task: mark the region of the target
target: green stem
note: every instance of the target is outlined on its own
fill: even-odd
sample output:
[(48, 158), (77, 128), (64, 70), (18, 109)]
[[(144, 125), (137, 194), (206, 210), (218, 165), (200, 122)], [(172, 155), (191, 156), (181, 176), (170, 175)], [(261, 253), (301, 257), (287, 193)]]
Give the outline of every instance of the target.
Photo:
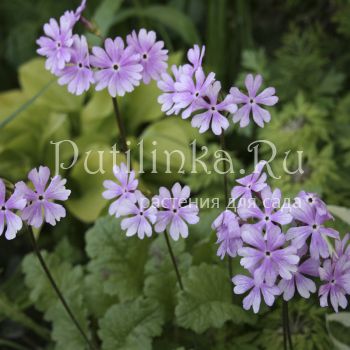
[(290, 330), (289, 319), (288, 302), (287, 302), (283, 300), (282, 303), (282, 314), (283, 332), (283, 336), (284, 350), (287, 350), (288, 348), (288, 344), (290, 350), (293, 350), (293, 346), (291, 336)]
[(96, 350), (96, 348), (91, 344), (89, 339), (85, 333), (74, 315), (60, 290), (57, 285), (47, 265), (46, 264), (44, 259), (40, 252), (40, 250), (37, 244), (32, 228), (28, 225), (28, 231), (33, 248), (36, 255), (49, 281), (52, 287), (56, 293), (63, 306), (74, 324), (86, 342), (88, 346), (91, 350)]
[(184, 290), (181, 277), (177, 264), (173, 251), (171, 245), (168, 234), (165, 230), (164, 235), (168, 249), (173, 265), (174, 269), (176, 273), (177, 279), (181, 290)]

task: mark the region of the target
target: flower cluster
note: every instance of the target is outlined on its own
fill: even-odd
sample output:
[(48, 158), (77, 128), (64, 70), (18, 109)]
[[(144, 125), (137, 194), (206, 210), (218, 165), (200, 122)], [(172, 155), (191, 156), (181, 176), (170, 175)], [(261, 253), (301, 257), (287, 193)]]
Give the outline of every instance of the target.
[(21, 230), (24, 222), (28, 225), (38, 228), (45, 222), (53, 226), (62, 218), (66, 216), (66, 212), (63, 206), (53, 201), (63, 201), (67, 200), (71, 192), (65, 188), (66, 180), (57, 175), (50, 179), (50, 170), (46, 167), (40, 166), (39, 169), (34, 169), (29, 172), (28, 177), (30, 183), (28, 184), (22, 181), (15, 184), (14, 189), (7, 199), (7, 191), (4, 181), (0, 179), (0, 236), (6, 228), (5, 235), (6, 239), (10, 240), (16, 237), (17, 232)]
[(167, 50), (163, 49), (164, 45), (163, 41), (157, 41), (155, 32), (141, 29), (138, 34), (134, 31), (126, 37), (127, 47), (121, 37), (117, 37), (113, 40), (108, 37), (104, 43), (104, 48), (94, 46), (90, 54), (86, 36), (80, 36), (72, 32), (79, 19), (86, 24), (87, 20), (81, 17), (86, 5), (86, 0), (83, 1), (76, 11), (67, 11), (60, 17), (59, 21), (52, 19), (43, 26), (45, 36), (40, 37), (37, 41), (39, 48), (37, 52), (46, 58), (46, 68), (59, 78), (57, 82), (61, 85), (67, 85), (70, 93), (80, 95), (94, 84), (97, 91), (107, 88), (109, 93), (112, 97), (123, 96), (126, 92), (130, 92), (143, 81), (146, 85), (153, 79), (158, 79), (167, 67)]
[[(187, 56), (189, 63), (178, 67), (174, 65), (171, 67), (172, 75), (163, 72), (157, 86), (164, 92), (159, 96), (158, 100), (162, 107), (162, 111), (169, 115), (181, 113), (182, 118), (186, 119), (192, 116), (191, 122), (192, 126), (198, 128), (200, 133), (203, 133), (210, 129), (215, 135), (219, 135), (229, 127), (228, 115), (233, 115), (233, 122), (240, 122), (240, 126), (245, 128), (249, 123), (249, 117), (252, 111), (253, 119), (258, 126), (263, 127), (265, 122), (269, 122), (271, 118), (270, 113), (258, 105), (264, 105), (271, 106), (277, 103), (278, 99), (275, 95), (275, 89), (271, 87), (264, 90), (258, 95), (256, 94), (262, 83), (262, 77), (258, 75), (254, 78), (251, 74), (247, 75), (245, 83), (248, 91), (248, 96), (244, 95), (237, 87), (232, 87), (229, 94), (222, 98), (221, 85), (220, 81), (215, 80), (215, 73), (211, 72), (206, 76), (202, 66), (202, 62), (205, 52), (205, 47), (200, 48), (197, 44), (189, 50)], [(243, 105), (238, 109), (238, 104)]]
[(105, 199), (114, 199), (109, 208), (109, 214), (118, 217), (122, 217), (121, 224), (121, 228), (126, 231), (127, 236), (137, 235), (141, 240), (146, 236), (150, 237), (154, 231), (160, 233), (168, 231), (173, 240), (177, 241), (181, 237), (186, 238), (188, 235), (188, 224), (195, 224), (199, 222), (198, 214), (199, 210), (197, 205), (189, 202), (190, 194), (190, 188), (187, 186), (181, 187), (180, 183), (175, 183), (170, 191), (164, 187), (159, 188), (159, 194), (149, 200), (138, 188), (138, 180), (135, 179), (135, 170), (129, 170), (126, 164), (123, 163), (119, 166), (114, 166), (113, 171), (115, 177), (117, 181), (106, 180), (103, 186), (107, 189), (102, 193)]
[[(243, 308), (248, 309), (252, 308), (256, 314), (259, 310), (262, 296), (267, 305), (271, 306), (278, 295), (283, 295), (283, 299), (287, 301), (293, 298), (296, 291), (302, 298), (309, 298), (311, 293), (317, 292), (317, 286), (314, 279), (318, 278), (323, 284), (319, 288), (320, 306), (328, 306), (328, 297), (336, 313), (339, 307), (343, 308), (347, 306), (346, 295), (350, 295), (350, 249), (348, 245), (349, 234), (341, 242), (338, 231), (323, 225), (332, 218), (325, 203), (314, 193), (300, 192), (291, 205), (282, 204), (282, 195), (279, 189), (272, 191), (266, 182), (267, 176), (262, 170), (266, 162), (260, 162), (255, 168), (254, 173), (237, 180), (238, 185), (233, 187), (231, 194), (233, 202), (239, 199), (236, 208), (236, 212), (226, 209), (213, 223), (212, 228), (216, 231), (219, 245), (217, 253), (222, 259), (227, 255), (231, 257), (239, 256), (241, 265), (248, 271), (249, 276), (239, 275), (233, 277), (234, 293), (239, 294), (249, 292), (243, 301)], [(329, 239), (335, 240), (335, 251), (332, 250)]]

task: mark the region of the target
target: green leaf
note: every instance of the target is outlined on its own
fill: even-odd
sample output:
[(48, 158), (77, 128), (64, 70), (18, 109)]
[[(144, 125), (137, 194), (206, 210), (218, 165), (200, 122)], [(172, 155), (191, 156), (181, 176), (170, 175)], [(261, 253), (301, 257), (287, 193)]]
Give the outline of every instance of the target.
[[(52, 81), (53, 77), (51, 73), (45, 69), (44, 59), (40, 58), (36, 58), (19, 67), (19, 78), (20, 84), (24, 92), (27, 96), (31, 96), (44, 88), (48, 83)], [(76, 96), (69, 93), (65, 86), (59, 86), (56, 82), (43, 92), (37, 100), (37, 103), (47, 106), (56, 111), (61, 112), (74, 111), (79, 109), (82, 103), (84, 96)]]
[(154, 301), (139, 298), (133, 301), (115, 305), (110, 308), (105, 315), (99, 322), (100, 326), (99, 335), (102, 341), (102, 350), (152, 350), (152, 337), (159, 336), (161, 333), (163, 321), (162, 316), (158, 304)]
[(109, 29), (113, 23), (114, 17), (115, 17), (115, 13), (118, 11), (121, 6), (123, 2), (123, 0), (105, 0), (100, 3), (100, 4), (96, 10), (96, 11), (93, 17), (94, 22), (96, 22), (99, 31), (101, 36), (104, 37), (108, 34)]
[(200, 44), (200, 38), (195, 26), (190, 18), (183, 13), (174, 8), (170, 6), (156, 5), (140, 8), (136, 8), (124, 10), (119, 12), (115, 18), (113, 24), (119, 23), (129, 18), (136, 17), (146, 18), (157, 21), (173, 30), (175, 32), (188, 44), (191, 45), (195, 43)]
[(23, 104), (16, 110), (12, 113), (9, 115), (5, 117), (0, 117), (0, 129), (1, 129), (11, 122), (16, 118), (25, 110), (36, 101), (39, 97), (45, 93), (47, 89), (51, 86), (54, 81), (52, 80), (42, 87), (36, 94)]
[[(350, 350), (350, 339), (348, 335), (350, 326), (350, 312), (341, 312), (339, 313), (330, 314), (326, 315), (327, 329), (333, 343), (338, 350)], [(330, 325), (333, 323), (339, 324), (334, 328)], [(348, 342), (344, 343), (344, 336), (347, 341)], [(339, 336), (341, 336), (342, 340), (338, 339)], [(336, 332), (340, 330), (341, 332)], [(339, 328), (340, 325), (340, 329)]]
[[(26, 285), (30, 290), (30, 299), (34, 303), (36, 308), (44, 313), (45, 319), (53, 323), (52, 337), (56, 344), (56, 349), (58, 350), (63, 348), (67, 350), (85, 349), (85, 342), (77, 328), (72, 325), (72, 321), (67, 312), (63, 307), (38, 261), (35, 255), (31, 254), (23, 258), (22, 267), (25, 278)], [(88, 333), (88, 328), (87, 311), (84, 305), (83, 294), (83, 270), (81, 266), (72, 267), (69, 263), (61, 261), (56, 255), (43, 252), (42, 255), (55, 281), (73, 313), (85, 332)]]
[(334, 205), (328, 205), (328, 208), (330, 212), (338, 217), (346, 223), (350, 225), (350, 209), (348, 208), (343, 207)]
[(127, 238), (120, 228), (120, 221), (114, 217), (108, 216), (97, 220), (95, 224), (86, 234), (86, 251), (91, 260), (88, 266), (90, 272), (98, 274), (101, 278), (104, 292), (112, 296), (117, 295), (123, 301), (133, 299), (141, 293), (143, 285), (144, 273), (144, 266), (146, 262), (149, 244), (147, 240), (142, 241), (135, 237)]
[(236, 323), (251, 321), (247, 313), (240, 307), (232, 304), (232, 287), (231, 282), (227, 276), (227, 271), (217, 266), (204, 264), (199, 265), (201, 266), (191, 267), (187, 276), (183, 279), (184, 287), (184, 291), (179, 294), (179, 302), (176, 308), (176, 316), (178, 325), (184, 328), (193, 330), (198, 333), (202, 333), (212, 327), (217, 328), (221, 328), (225, 322), (230, 320)]

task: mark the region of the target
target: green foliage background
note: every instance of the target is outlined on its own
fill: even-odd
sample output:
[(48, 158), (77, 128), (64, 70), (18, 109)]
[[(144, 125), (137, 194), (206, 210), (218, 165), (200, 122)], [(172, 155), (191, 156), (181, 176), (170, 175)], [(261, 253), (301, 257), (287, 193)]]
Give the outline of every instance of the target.
[[(215, 237), (209, 226), (218, 211), (202, 211), (200, 223), (192, 228), (189, 240), (173, 243), (184, 281), (185, 292), (179, 291), (162, 236), (143, 241), (125, 238), (116, 219), (106, 216), (106, 203), (101, 196), (103, 179), (111, 178), (111, 156), (106, 153), (104, 160), (105, 175), (87, 175), (83, 169), (85, 151), (110, 150), (119, 138), (108, 93), (91, 91), (82, 97), (70, 96), (44, 69), (43, 60), (35, 55), (35, 42), (45, 21), (77, 6), (77, 0), (1, 0), (0, 7), (0, 175), (14, 182), (23, 179), (31, 168), (44, 164), (54, 169), (54, 146), (49, 143), (71, 138), (79, 147), (80, 156), (76, 166), (64, 173), (73, 195), (67, 203), (68, 217), (53, 228), (45, 226), (38, 234), (47, 260), (65, 295), (86, 331), (105, 350), (180, 350), (279, 349), (283, 346), (279, 303), (271, 309), (263, 308), (258, 317), (241, 309), (241, 297), (231, 304), (231, 289), (225, 264), (216, 257)], [(245, 74), (249, 72), (262, 74), (267, 85), (276, 87), (280, 102), (272, 111), (272, 122), (263, 129), (250, 126), (242, 131), (232, 126), (227, 135), (227, 142), (236, 169), (251, 168), (253, 158), (246, 148), (253, 140), (266, 139), (275, 143), (278, 153), (272, 165), (281, 178), (271, 184), (280, 187), (287, 198), (303, 189), (319, 192), (329, 204), (350, 208), (350, 96), (349, 91), (350, 75), (349, 26), (350, 2), (345, 0), (287, 1), (253, 0), (88, 0), (86, 17), (94, 20), (104, 36), (125, 35), (135, 28), (155, 29), (171, 52), (171, 63), (180, 64), (187, 49), (195, 43), (206, 44), (205, 68), (216, 72), (226, 90), (235, 84), (242, 87)], [(24, 232), (14, 241), (0, 240), (0, 349), (84, 349), (84, 344), (53, 293), (35, 258), (30, 253), (30, 245)], [(185, 171), (191, 168), (189, 144), (196, 138), (198, 146), (207, 145), (212, 153), (218, 148), (218, 140), (209, 134), (201, 135), (182, 119), (163, 116), (156, 100), (159, 92), (155, 83), (138, 88), (119, 102), (136, 164), (138, 141), (144, 139), (145, 157), (154, 147), (151, 142), (156, 140), (159, 155), (165, 150), (181, 149), (186, 155)], [(317, 297), (291, 302), (292, 328), (295, 349), (330, 349), (338, 342), (350, 344), (348, 332), (339, 332), (339, 327), (349, 327), (349, 313), (336, 318), (319, 306)], [(177, 180), (189, 184), (197, 197), (223, 197), (222, 180), (218, 175), (159, 174), (155, 176), (145, 173), (140, 186), (154, 191), (161, 185), (170, 185)], [(305, 173), (301, 176), (284, 174), (281, 170), (286, 151), (290, 151), (288, 166), (294, 170), (296, 151), (303, 150)], [(338, 220), (333, 224), (343, 235), (348, 229), (349, 213), (343, 211), (341, 216), (345, 222)], [(89, 169), (98, 169), (97, 153), (92, 152), (88, 160)], [(72, 156), (71, 147), (63, 148), (62, 160), (69, 164)], [(100, 45), (99, 38), (87, 33), (91, 44)], [(157, 163), (159, 171), (166, 165), (160, 155)], [(261, 156), (270, 157), (270, 150), (262, 147)], [(145, 158), (145, 169), (151, 169), (151, 158)], [(210, 154), (206, 159), (209, 169), (214, 161)], [(233, 272), (241, 271), (237, 260)], [(179, 168), (180, 162), (173, 162), (174, 169)]]

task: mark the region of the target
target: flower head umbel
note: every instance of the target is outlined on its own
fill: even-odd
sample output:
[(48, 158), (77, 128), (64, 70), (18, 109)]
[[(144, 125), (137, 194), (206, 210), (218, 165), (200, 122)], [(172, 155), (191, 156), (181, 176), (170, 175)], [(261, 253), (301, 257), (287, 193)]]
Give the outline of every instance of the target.
[(133, 52), (139, 55), (139, 62), (143, 68), (142, 73), (143, 83), (148, 84), (151, 80), (151, 79), (155, 80), (159, 79), (161, 74), (165, 72), (167, 67), (167, 58), (168, 60), (167, 50), (163, 49), (164, 45), (164, 41), (156, 41), (156, 34), (153, 30), (148, 32), (144, 29), (141, 29), (138, 34), (134, 31), (127, 36), (127, 41), (128, 45), (132, 48)]
[(91, 49), (93, 54), (90, 58), (91, 65), (99, 70), (95, 72), (96, 90), (99, 91), (105, 88), (108, 88), (109, 94), (113, 97), (120, 96), (124, 96), (126, 92), (130, 92), (134, 90), (134, 87), (139, 85), (142, 78), (142, 72), (143, 68), (141, 64), (139, 64), (139, 54), (135, 54), (132, 47), (129, 46), (125, 48), (122, 38), (118, 37), (114, 41), (109, 38), (105, 40), (104, 49), (95, 46)]
[(36, 51), (41, 55), (47, 57), (45, 65), (46, 69), (50, 70), (54, 74), (56, 74), (65, 67), (66, 63), (68, 63), (71, 57), (71, 47), (73, 44), (72, 28), (69, 19), (65, 16), (61, 16), (59, 24), (55, 19), (51, 18), (49, 22), (44, 25), (44, 32), (47, 36), (42, 36), (37, 40), (37, 44), (41, 47)]
[(222, 113), (234, 113), (237, 109), (237, 105), (233, 103), (232, 96), (228, 95), (225, 98), (222, 102), (218, 102), (218, 98), (221, 88), (221, 84), (219, 81), (215, 81), (213, 84), (209, 85), (204, 97), (198, 101), (198, 107), (200, 110), (204, 110), (203, 112), (194, 116), (191, 122), (191, 126), (199, 128), (199, 133), (205, 133), (210, 127), (215, 135), (219, 135), (225, 130), (229, 127), (229, 123), (227, 119)]
[[(319, 270), (319, 261), (309, 258), (303, 262), (299, 265), (297, 271), (293, 275), (292, 279), (289, 280), (283, 279), (279, 282), (279, 287), (283, 295), (284, 300), (287, 301), (291, 300), (294, 296), (296, 289), (302, 297), (306, 299), (310, 297), (310, 293), (316, 293), (316, 285), (314, 281), (306, 276), (318, 277), (319, 275), (318, 268)], [(298, 255), (301, 256), (298, 251)]]
[(15, 238), (17, 233), (22, 227), (22, 220), (19, 216), (15, 214), (15, 211), (24, 209), (26, 205), (26, 201), (17, 189), (6, 201), (6, 187), (3, 181), (0, 178), (0, 235), (2, 235), (6, 227), (5, 235), (6, 239), (11, 240)]
[(123, 200), (119, 208), (119, 214), (122, 216), (128, 216), (128, 218), (124, 218), (121, 222), (121, 228), (126, 231), (126, 236), (130, 237), (137, 234), (140, 239), (142, 239), (146, 236), (150, 237), (152, 234), (152, 228), (151, 224), (154, 224), (156, 220), (157, 210), (155, 206), (151, 205), (149, 200), (139, 191), (135, 191), (136, 202), (127, 199)]
[(157, 214), (157, 220), (155, 226), (155, 231), (159, 233), (163, 232), (167, 229), (173, 240), (177, 241), (181, 235), (184, 239), (188, 237), (188, 228), (187, 224), (195, 224), (199, 222), (198, 214), (199, 210), (197, 205), (192, 203), (187, 204), (190, 194), (190, 189), (187, 185), (182, 188), (180, 184), (178, 182), (172, 186), (171, 192), (163, 186), (159, 190), (159, 194), (153, 198), (153, 204), (160, 209)]
[(282, 208), (281, 207), (281, 192), (279, 189), (275, 189), (272, 193), (270, 186), (266, 186), (261, 192), (261, 197), (263, 206), (263, 210), (259, 208), (259, 207), (254, 200), (251, 204), (250, 201), (241, 201), (238, 209), (238, 213), (241, 218), (245, 220), (249, 218), (254, 218), (259, 221), (255, 225), (261, 229), (268, 229), (277, 224), (282, 225), (287, 225), (292, 221), (293, 217)]
[(248, 95), (245, 95), (236, 87), (231, 88), (230, 93), (233, 98), (233, 102), (237, 104), (244, 104), (238, 110), (233, 117), (233, 122), (240, 122), (240, 127), (246, 127), (250, 121), (250, 112), (253, 116), (253, 119), (258, 126), (264, 127), (264, 123), (270, 122), (271, 117), (270, 113), (266, 110), (260, 107), (260, 105), (273, 106), (278, 102), (278, 98), (275, 94), (275, 89), (272, 87), (265, 88), (258, 96), (257, 93), (262, 83), (262, 78), (260, 74), (255, 77), (251, 74), (247, 74), (245, 81), (245, 85), (248, 91)]
[(50, 170), (48, 167), (40, 166), (38, 170), (34, 169), (29, 172), (28, 177), (34, 187), (32, 188), (28, 186), (23, 182), (16, 183), (16, 189), (28, 203), (22, 212), (22, 219), (28, 222), (28, 224), (36, 228), (38, 228), (45, 222), (53, 226), (62, 218), (66, 216), (65, 208), (61, 205), (53, 202), (56, 201), (66, 201), (70, 195), (71, 191), (65, 188), (67, 180), (58, 175), (54, 176), (50, 181)]
[(127, 166), (125, 163), (121, 163), (120, 167), (116, 165), (113, 168), (113, 173), (117, 181), (105, 180), (103, 184), (106, 189), (102, 194), (105, 199), (117, 199), (109, 206), (109, 214), (118, 217), (120, 216), (119, 211), (121, 207), (121, 202), (126, 199), (127, 199), (134, 203), (136, 200), (135, 192), (138, 186), (138, 181), (135, 177), (135, 171), (129, 171)]
[(338, 310), (339, 306), (344, 309), (346, 308), (348, 304), (346, 296), (350, 294), (350, 282), (349, 259), (348, 261), (344, 255), (342, 258), (335, 262), (334, 262), (329, 259), (324, 262), (323, 267), (319, 268), (319, 272), (321, 280), (327, 282), (321, 286), (319, 290), (320, 302), (321, 307), (325, 307), (328, 306), (328, 297), (336, 313)]
[(195, 111), (199, 109), (198, 102), (201, 98), (205, 96), (208, 88), (214, 81), (215, 77), (215, 73), (210, 73), (206, 77), (202, 68), (203, 67), (199, 67), (194, 74), (194, 78), (188, 74), (182, 74), (179, 79), (174, 85), (176, 90), (176, 94), (174, 95), (173, 100), (175, 103), (175, 108), (184, 109), (182, 113), (182, 118), (186, 119)]
[(249, 294), (243, 299), (243, 308), (248, 311), (252, 306), (254, 313), (258, 313), (260, 308), (261, 300), (261, 294), (263, 297), (265, 302), (268, 306), (272, 306), (274, 302), (276, 297), (280, 294), (279, 288), (275, 285), (268, 285), (261, 277), (257, 272), (253, 273), (254, 278), (243, 275), (236, 275), (232, 280), (235, 286), (234, 291), (235, 294), (242, 294), (250, 290)]
[(212, 229), (216, 231), (217, 237), (217, 243), (220, 244), (217, 252), (217, 256), (220, 256), (222, 260), (226, 254), (234, 258), (237, 254), (238, 249), (242, 247), (243, 243), (241, 237), (241, 231), (237, 216), (233, 212), (229, 210), (225, 210), (216, 218), (212, 225)]
[(288, 240), (292, 240), (292, 244), (298, 249), (305, 245), (307, 240), (311, 235), (310, 251), (311, 257), (315, 259), (319, 259), (319, 257), (326, 258), (330, 256), (329, 248), (326, 239), (328, 237), (339, 239), (339, 233), (335, 230), (331, 228), (328, 228), (323, 225), (325, 221), (329, 220), (329, 215), (319, 215), (316, 207), (309, 205), (306, 201), (301, 201), (299, 207), (293, 207), (291, 213), (294, 219), (299, 222), (301, 226), (293, 227), (288, 230), (286, 236)]
[(233, 200), (235, 200), (241, 197), (247, 199), (252, 198), (252, 192), (259, 193), (267, 186), (266, 181), (267, 177), (266, 173), (262, 173), (262, 170), (266, 163), (265, 161), (260, 161), (256, 166), (252, 174), (246, 176), (242, 178), (235, 180), (241, 185), (234, 186), (231, 192), (231, 196)]
[(74, 35), (74, 42), (72, 47), (71, 58), (68, 65), (62, 70), (58, 74), (59, 78), (58, 83), (62, 85), (68, 84), (68, 91), (73, 94), (80, 95), (84, 92), (88, 90), (90, 86), (94, 81), (93, 77), (93, 73), (90, 67), (88, 47), (86, 39), (84, 36), (79, 37), (78, 35)]
[(296, 253), (296, 249), (294, 247), (290, 246), (283, 248), (285, 241), (285, 236), (277, 226), (273, 226), (268, 229), (266, 233), (266, 239), (263, 235), (262, 232), (252, 225), (244, 225), (242, 228), (242, 241), (250, 246), (238, 249), (238, 254), (243, 257), (241, 260), (241, 265), (250, 271), (254, 271), (258, 274), (270, 285), (274, 284), (278, 275), (282, 278), (290, 280), (295, 272), (297, 271), (297, 265), (299, 261), (299, 257)]

